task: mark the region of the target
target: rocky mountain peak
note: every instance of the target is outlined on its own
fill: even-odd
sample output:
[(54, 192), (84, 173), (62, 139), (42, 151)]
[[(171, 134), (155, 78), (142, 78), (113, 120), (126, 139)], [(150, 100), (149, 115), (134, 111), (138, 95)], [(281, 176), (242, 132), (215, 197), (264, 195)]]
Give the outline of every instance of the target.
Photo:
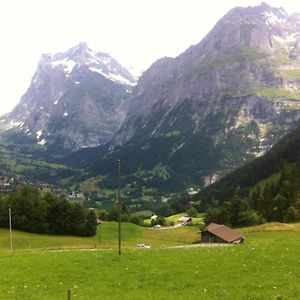
[[(180, 172), (187, 164), (189, 157), (198, 163), (194, 174), (210, 175), (215, 178), (214, 174), (219, 174), (262, 154), (281, 136), (288, 132), (300, 117), (300, 81), (299, 77), (300, 67), (300, 18), (296, 15), (290, 15), (282, 8), (275, 8), (264, 3), (253, 7), (238, 7), (231, 10), (222, 18), (199, 44), (192, 46), (175, 58), (162, 58), (144, 72), (132, 94), (132, 99), (126, 118), (112, 141), (124, 147), (135, 143), (141, 147), (141, 141), (145, 141), (149, 153), (155, 153), (156, 145), (164, 143), (167, 156), (159, 159)], [(182, 164), (179, 168), (178, 159), (182, 159)], [(235, 148), (240, 153), (235, 155)], [(203, 180), (199, 176), (197, 181)]]
[(117, 61), (107, 53), (93, 51), (84, 41), (66, 51), (52, 55), (53, 54), (44, 54), (42, 55), (39, 63), (37, 72), (32, 80), (36, 81), (39, 75), (42, 70), (53, 69), (59, 71), (63, 71), (66, 77), (70, 76), (73, 70), (77, 70), (83, 67), (87, 68), (89, 71), (100, 74), (106, 78), (122, 85), (131, 86), (136, 85), (136, 80), (130, 72)]
[(80, 43), (65, 52), (53, 54), (43, 54), (31, 82), (30, 87), (10, 114), (6, 115), (4, 120), (0, 127), (5, 129), (13, 127), (28, 135), (35, 135), (38, 143), (44, 145), (60, 144), (61, 149), (75, 150), (84, 147), (98, 146), (108, 141), (119, 127), (125, 115), (127, 108), (127, 99), (136, 80), (121, 64), (107, 53), (93, 51), (86, 43)]
[(203, 41), (203, 46), (205, 46), (206, 50), (214, 53), (228, 49), (243, 47), (251, 47), (257, 49), (270, 49), (274, 48), (274, 44), (272, 40), (272, 36), (285, 36), (289, 35), (297, 29), (297, 25), (295, 22), (291, 22), (291, 16), (282, 8), (274, 8), (263, 2), (261, 5), (252, 7), (236, 7), (231, 10), (220, 20), (209, 34)]
[(79, 44), (69, 49), (65, 54), (71, 59), (77, 60), (76, 59), (77, 57), (82, 55), (85, 54), (89, 54), (93, 51), (89, 47), (86, 42), (80, 42)]

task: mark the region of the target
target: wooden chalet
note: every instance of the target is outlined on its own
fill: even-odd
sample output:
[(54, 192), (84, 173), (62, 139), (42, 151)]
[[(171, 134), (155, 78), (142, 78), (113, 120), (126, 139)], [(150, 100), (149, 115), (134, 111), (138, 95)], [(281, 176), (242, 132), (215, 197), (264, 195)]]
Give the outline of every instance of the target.
[(217, 223), (210, 223), (201, 233), (201, 242), (204, 243), (240, 243), (244, 242), (244, 236), (238, 232), (225, 225), (215, 224)]
[(179, 222), (185, 223), (192, 222), (192, 218), (191, 217), (183, 216), (179, 218), (178, 221)]

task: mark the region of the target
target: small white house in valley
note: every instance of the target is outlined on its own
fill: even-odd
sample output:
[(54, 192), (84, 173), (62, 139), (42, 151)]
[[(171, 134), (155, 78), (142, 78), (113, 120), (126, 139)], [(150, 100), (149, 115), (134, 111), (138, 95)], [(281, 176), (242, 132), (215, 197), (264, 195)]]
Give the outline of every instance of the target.
[(153, 215), (149, 218), (152, 220), (156, 220), (158, 216), (154, 214), (155, 215)]

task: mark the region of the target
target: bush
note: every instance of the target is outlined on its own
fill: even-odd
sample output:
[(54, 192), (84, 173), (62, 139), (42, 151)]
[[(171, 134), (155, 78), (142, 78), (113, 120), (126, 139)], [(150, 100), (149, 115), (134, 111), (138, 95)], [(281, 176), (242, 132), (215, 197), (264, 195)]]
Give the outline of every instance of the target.
[(197, 217), (198, 213), (197, 209), (194, 207), (190, 207), (192, 208), (189, 208), (186, 212), (189, 217)]
[(136, 216), (132, 216), (130, 220), (131, 223), (141, 226), (144, 226), (144, 221), (142, 217)]
[(265, 221), (260, 213), (255, 212), (257, 211), (252, 210), (249, 210), (245, 211), (241, 211), (238, 215), (238, 219), (237, 224), (240, 226), (251, 226), (261, 224), (265, 222)]
[(285, 223), (289, 223), (298, 221), (300, 217), (299, 212), (300, 211), (293, 206), (290, 206), (287, 210), (285, 214), (284, 215), (283, 220)]
[(159, 225), (164, 226), (166, 225), (166, 221), (164, 217), (160, 216), (159, 217), (155, 218), (157, 219), (151, 220), (151, 226)]
[(98, 211), (98, 217), (101, 218), (99, 219), (104, 221), (108, 220), (109, 214), (109, 212), (107, 210), (103, 209), (102, 209)]

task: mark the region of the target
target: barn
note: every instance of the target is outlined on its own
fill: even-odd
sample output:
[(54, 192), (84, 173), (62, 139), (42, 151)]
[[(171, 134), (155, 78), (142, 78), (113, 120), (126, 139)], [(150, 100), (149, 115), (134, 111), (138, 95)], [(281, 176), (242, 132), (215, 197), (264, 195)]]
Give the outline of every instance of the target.
[(191, 223), (192, 222), (192, 218), (190, 217), (183, 216), (179, 218), (178, 221), (178, 222), (185, 223)]
[(244, 242), (244, 236), (238, 232), (225, 225), (215, 224), (217, 223), (210, 223), (201, 233), (201, 242), (204, 243), (240, 243)]

